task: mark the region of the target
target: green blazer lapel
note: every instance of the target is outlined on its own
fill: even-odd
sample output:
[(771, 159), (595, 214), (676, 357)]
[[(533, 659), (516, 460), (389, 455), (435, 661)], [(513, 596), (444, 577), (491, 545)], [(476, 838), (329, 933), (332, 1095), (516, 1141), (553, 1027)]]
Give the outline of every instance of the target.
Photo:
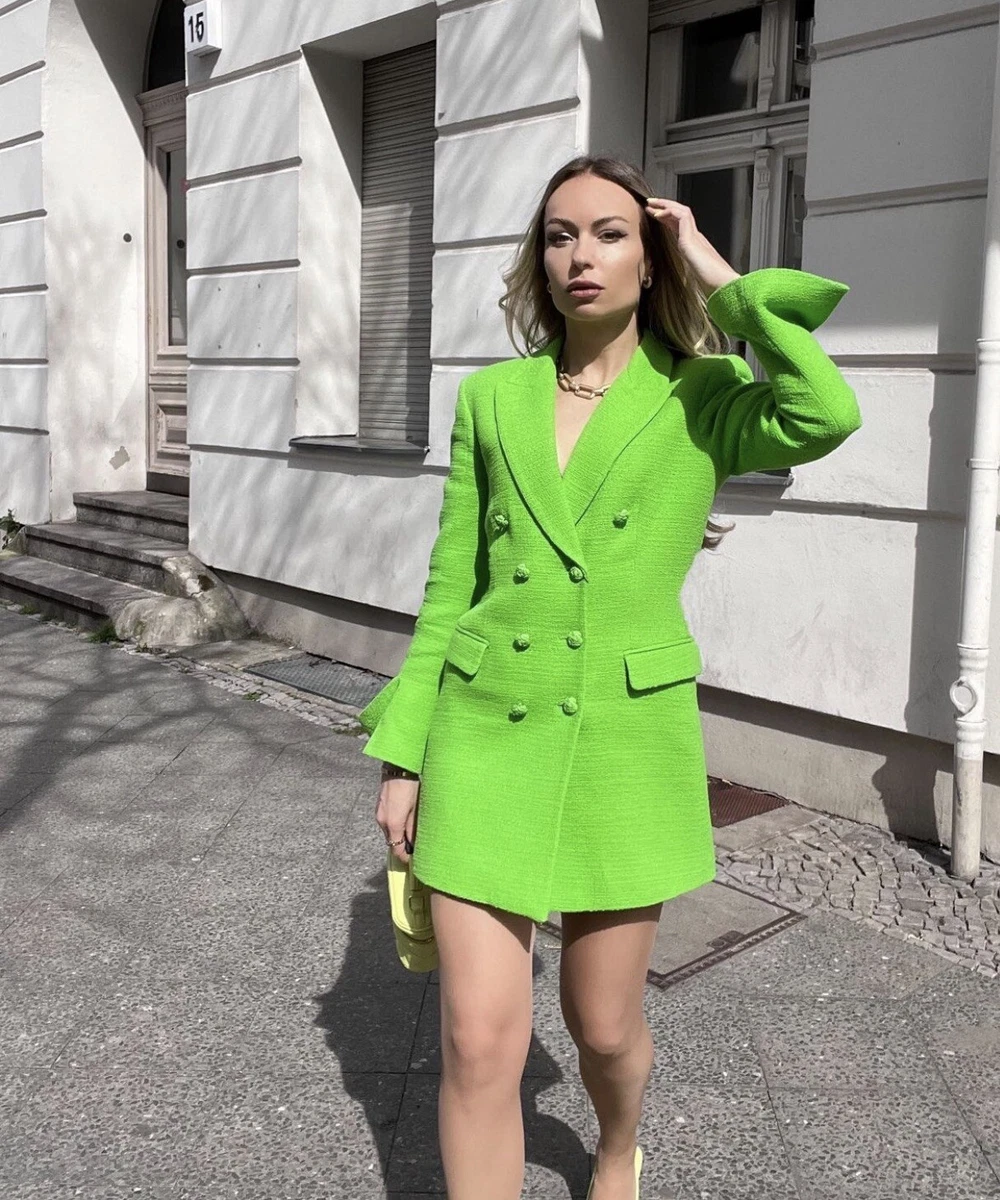
[(554, 401), (556, 382), (556, 362), (561, 335), (537, 353), (515, 362), (497, 381), (494, 398), (498, 437), (508, 468), (525, 503), (548, 538), (567, 558), (587, 569), (575, 524), (568, 506), (564, 480), (559, 471), (555, 438)]
[(562, 480), (573, 523), (579, 523), (617, 458), (628, 444), (657, 413), (671, 392), (673, 353), (647, 329), (626, 368), (615, 379), (590, 416), (571, 453)]
[(527, 505), (552, 542), (586, 569), (576, 528), (620, 453), (656, 414), (670, 394), (674, 355), (647, 329), (624, 371), (617, 377), (590, 416), (573, 449), (563, 475), (559, 472), (555, 433), (556, 364), (563, 337), (560, 333), (535, 355), (524, 359), (498, 383), (495, 394), (495, 409), (498, 433), (508, 466)]

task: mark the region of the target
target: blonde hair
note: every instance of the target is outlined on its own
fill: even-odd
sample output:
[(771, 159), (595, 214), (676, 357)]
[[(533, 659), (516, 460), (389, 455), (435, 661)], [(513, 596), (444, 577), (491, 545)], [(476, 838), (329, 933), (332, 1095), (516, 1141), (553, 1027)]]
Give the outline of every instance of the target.
[[(569, 161), (552, 175), (532, 218), (517, 247), (512, 267), (501, 275), (507, 290), (498, 303), (504, 313), (509, 340), (521, 355), (534, 354), (557, 336), (565, 334), (565, 319), (553, 302), (544, 265), (544, 212), (550, 196), (566, 180), (586, 173), (614, 182), (630, 193), (640, 206), (640, 238), (652, 264), (652, 285), (642, 289), (636, 313), (639, 338), (648, 330), (677, 356), (694, 357), (730, 351), (729, 341), (708, 316), (705, 295), (664, 226), (645, 211), (646, 198), (654, 193), (643, 173), (630, 162), (609, 156), (581, 155)], [(724, 525), (709, 517), (701, 548), (715, 549), (734, 524)], [(519, 350), (516, 334), (521, 336), (525, 349)]]

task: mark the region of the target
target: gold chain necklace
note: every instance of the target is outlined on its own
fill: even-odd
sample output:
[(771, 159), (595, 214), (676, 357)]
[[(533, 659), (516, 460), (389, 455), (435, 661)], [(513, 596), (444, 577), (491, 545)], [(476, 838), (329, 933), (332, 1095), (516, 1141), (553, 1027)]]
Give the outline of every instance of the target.
[(595, 388), (585, 384), (579, 384), (572, 381), (562, 366), (562, 356), (560, 352), (557, 362), (557, 379), (565, 390), (570, 390), (582, 397), (590, 399), (603, 397), (610, 387), (611, 383)]

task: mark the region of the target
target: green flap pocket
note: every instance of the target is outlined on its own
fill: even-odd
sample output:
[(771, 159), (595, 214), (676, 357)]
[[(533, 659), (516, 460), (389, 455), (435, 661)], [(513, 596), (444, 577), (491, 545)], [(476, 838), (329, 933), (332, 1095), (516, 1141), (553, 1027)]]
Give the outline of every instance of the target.
[(692, 636), (667, 643), (625, 651), (624, 656), (629, 685), (637, 691), (695, 678), (702, 670), (702, 663), (699, 647)]
[(470, 676), (475, 675), (481, 663), (483, 655), (488, 645), (487, 640), (462, 627), (456, 626), (451, 637), (445, 656), (447, 660), (464, 673)]

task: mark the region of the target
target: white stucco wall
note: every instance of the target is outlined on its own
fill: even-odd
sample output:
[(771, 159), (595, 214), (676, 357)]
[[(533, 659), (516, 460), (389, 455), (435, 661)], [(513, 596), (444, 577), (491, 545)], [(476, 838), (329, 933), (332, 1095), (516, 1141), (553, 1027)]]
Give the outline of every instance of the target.
[(0, 80), (0, 154), (0, 285), (7, 293), (0, 296), (0, 515), (10, 508), (21, 522), (44, 520), (48, 516), (49, 448), (46, 385), (45, 259), (42, 184), (42, 80), (48, 0), (34, 0), (28, 5), (0, 7)]
[[(996, 48), (996, 13), (969, 29), (964, 7), (903, 0), (874, 6), (862, 0), (818, 0), (809, 133), (804, 268), (850, 282), (852, 289), (818, 335), (858, 393), (865, 426), (828, 459), (796, 469), (794, 483), (779, 498), (762, 489), (729, 490), (720, 505), (738, 524), (718, 554), (700, 556), (685, 593), (693, 626), (705, 649), (706, 685), (950, 742), (954, 723), (947, 689), (957, 673), (958, 602), (980, 298), (992, 83)], [(1000, 700), (995, 684), (990, 690), (988, 748), (1000, 751)], [(994, 644), (1000, 643), (1000, 608), (994, 616)], [(887, 29), (889, 20), (908, 22), (903, 29)]]
[(122, 7), (97, 0), (51, 0), (43, 86), (43, 181), (45, 212), (48, 359), (48, 412), (51, 453), (51, 518), (73, 518), (73, 491), (113, 491), (144, 487), (146, 462), (145, 256), (145, 158), (141, 112), (135, 97), (141, 90), (146, 41), (155, 0), (136, 0)]
[(97, 0), (32, 0), (28, 4), (0, 9), (0, 78), (10, 76), (0, 92), (0, 168), (0, 286), (8, 291), (0, 299), (0, 505), (26, 523), (71, 517), (73, 490), (122, 490), (145, 485), (144, 156), (140, 113), (133, 97), (140, 89), (152, 0), (116, 7)]

